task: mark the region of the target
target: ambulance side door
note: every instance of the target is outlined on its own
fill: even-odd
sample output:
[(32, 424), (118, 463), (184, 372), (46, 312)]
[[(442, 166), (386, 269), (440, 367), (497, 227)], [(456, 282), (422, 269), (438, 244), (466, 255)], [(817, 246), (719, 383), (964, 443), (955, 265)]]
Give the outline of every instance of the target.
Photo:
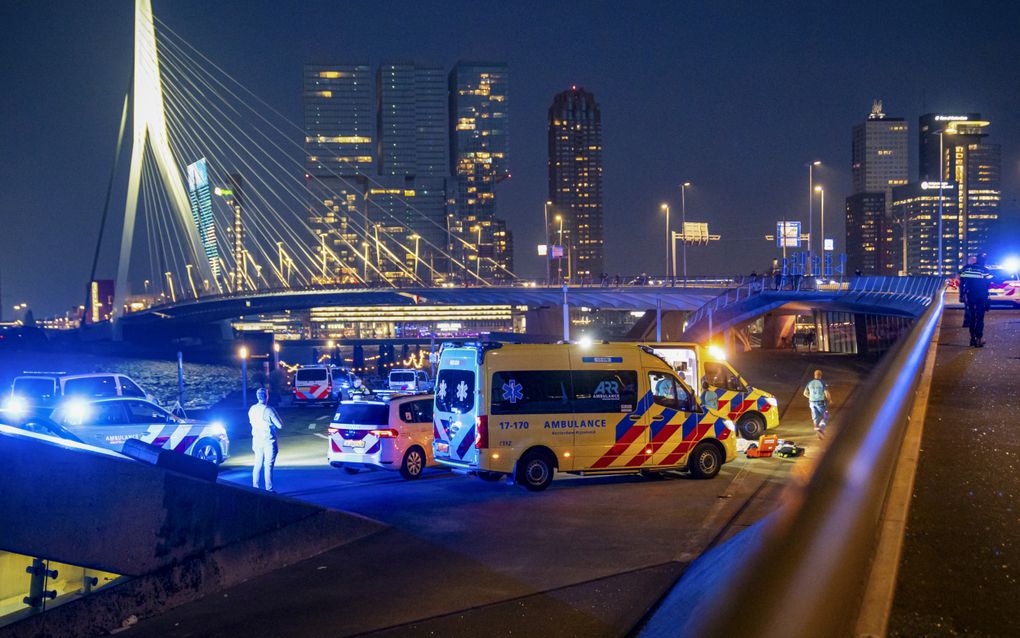
[(575, 469), (600, 469), (624, 467), (633, 456), (634, 450), (640, 449), (647, 441), (647, 420), (639, 405), (639, 369), (629, 369), (625, 366), (611, 367), (586, 365), (573, 360), (571, 375), (574, 392), (573, 403), (573, 419)]

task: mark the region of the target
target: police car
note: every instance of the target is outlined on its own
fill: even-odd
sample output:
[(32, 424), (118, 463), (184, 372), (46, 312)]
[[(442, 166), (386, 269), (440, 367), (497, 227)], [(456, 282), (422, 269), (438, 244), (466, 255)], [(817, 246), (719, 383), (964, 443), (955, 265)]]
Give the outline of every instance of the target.
[(419, 479), (426, 467), (432, 465), (433, 399), (432, 394), (393, 395), (390, 399), (370, 397), (364, 400), (346, 400), (341, 402), (328, 428), (327, 459), (332, 467), (342, 468), (351, 474), (363, 469), (377, 469), (398, 470), (405, 479)]
[(150, 401), (134, 398), (115, 398), (91, 400), (76, 397), (63, 402), (52, 414), (51, 419), (86, 444), (119, 451), (127, 439), (138, 439), (151, 444), (219, 464), (229, 457), (229, 440), (223, 425), (179, 418)]

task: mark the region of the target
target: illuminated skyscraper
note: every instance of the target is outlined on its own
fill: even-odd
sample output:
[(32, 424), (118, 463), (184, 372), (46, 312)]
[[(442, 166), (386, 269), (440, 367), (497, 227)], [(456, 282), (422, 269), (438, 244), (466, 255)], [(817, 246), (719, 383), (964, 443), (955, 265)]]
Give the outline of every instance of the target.
[(870, 114), (865, 121), (852, 127), (852, 167), (854, 194), (846, 199), (847, 267), (852, 271), (859, 270), (865, 275), (896, 274), (903, 268), (902, 224), (897, 229), (891, 210), (893, 188), (907, 184), (909, 176), (908, 153), (908, 124), (901, 118), (888, 117), (883, 111), (881, 100), (874, 100)]
[[(943, 182), (941, 190), (938, 182), (924, 181), (894, 188), (892, 206), (894, 219), (905, 221), (906, 232), (905, 237), (906, 273), (912, 275), (954, 275), (959, 269), (960, 238), (958, 230), (957, 184)], [(939, 267), (939, 219), (940, 209), (942, 217), (942, 268)]]
[(891, 191), (893, 187), (907, 184), (909, 179), (908, 150), (908, 126), (904, 119), (888, 117), (882, 110), (882, 101), (876, 100), (867, 119), (853, 128), (852, 157), (853, 186), (855, 193), (876, 192), (885, 192), (887, 201), (891, 201)]
[(919, 152), (921, 181), (937, 182), (941, 179), (956, 184), (954, 191), (957, 207), (960, 212), (956, 228), (958, 240), (954, 257), (956, 265), (962, 265), (967, 256), (987, 251), (991, 237), (999, 217), (1001, 194), (1000, 180), (1001, 170), (1001, 145), (985, 143), (990, 122), (981, 119), (981, 114), (943, 114), (929, 113), (920, 117)]
[[(593, 94), (575, 86), (555, 96), (548, 114), (548, 141), (549, 197), (554, 213), (563, 217), (563, 240), (568, 268), (564, 273), (576, 281), (598, 276), (604, 269), (603, 256), (602, 143), (600, 110)], [(547, 243), (554, 244), (559, 242), (559, 225), (554, 223), (547, 230)]]
[[(508, 176), (508, 70), (506, 64), (459, 62), (449, 74), (451, 170), (457, 187), (450, 194), (454, 212), (451, 221), (451, 242), (454, 254), (484, 279), (510, 279), (513, 268), (513, 256), (503, 247), (512, 245), (504, 222), (496, 218), (495, 186)], [(497, 232), (504, 234), (497, 242)]]
[(187, 166), (187, 181), (189, 200), (193, 217), (195, 221), (204, 250), (204, 254), (210, 265), (215, 282), (211, 282), (212, 286), (221, 284), (219, 255), (209, 183), (207, 161), (204, 157)]

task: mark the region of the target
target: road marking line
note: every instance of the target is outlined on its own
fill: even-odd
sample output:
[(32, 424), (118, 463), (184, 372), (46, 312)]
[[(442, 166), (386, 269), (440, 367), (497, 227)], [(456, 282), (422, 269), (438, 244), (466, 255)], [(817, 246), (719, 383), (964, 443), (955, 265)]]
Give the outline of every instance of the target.
[(309, 423), (307, 429), (312, 430), (316, 429), (315, 428), (315, 423)]
[(316, 418), (317, 421), (321, 421), (327, 419), (331, 417), (331, 415), (323, 415), (321, 416)]
[(319, 437), (323, 439), (327, 439), (328, 441), (329, 437), (326, 435), (321, 433), (315, 432), (314, 431), (313, 435)]

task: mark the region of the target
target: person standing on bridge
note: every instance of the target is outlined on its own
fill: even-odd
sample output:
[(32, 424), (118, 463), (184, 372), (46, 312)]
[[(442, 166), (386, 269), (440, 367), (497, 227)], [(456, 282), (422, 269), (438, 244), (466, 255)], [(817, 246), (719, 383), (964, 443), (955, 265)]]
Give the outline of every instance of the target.
[(260, 474), (264, 474), (265, 489), (270, 492), (274, 492), (272, 476), (278, 451), (277, 431), (284, 427), (276, 410), (268, 405), (268, 391), (264, 388), (259, 388), (256, 393), (257, 401), (249, 410), (248, 415), (252, 433), (252, 447), (254, 455), (254, 461), (252, 473), (252, 483), (254, 488), (259, 489)]
[(803, 392), (804, 396), (808, 399), (815, 431), (820, 439), (826, 437), (824, 433), (829, 416), (828, 407), (831, 397), (827, 384), (822, 380), (823, 372), (817, 368), (814, 372), (814, 379), (808, 382)]
[(959, 275), (961, 297), (966, 297), (966, 306), (970, 316), (970, 347), (982, 347), (986, 344), (983, 338), (984, 316), (989, 304), (989, 288), (993, 276), (986, 266), (987, 255), (983, 253), (977, 257), (975, 264), (966, 265)]
[[(970, 309), (967, 303), (966, 293), (962, 278), (958, 275), (958, 289), (959, 303), (963, 305), (964, 309), (964, 314), (962, 327), (969, 328), (971, 320)], [(977, 258), (974, 254), (968, 257), (965, 268), (976, 264)]]

